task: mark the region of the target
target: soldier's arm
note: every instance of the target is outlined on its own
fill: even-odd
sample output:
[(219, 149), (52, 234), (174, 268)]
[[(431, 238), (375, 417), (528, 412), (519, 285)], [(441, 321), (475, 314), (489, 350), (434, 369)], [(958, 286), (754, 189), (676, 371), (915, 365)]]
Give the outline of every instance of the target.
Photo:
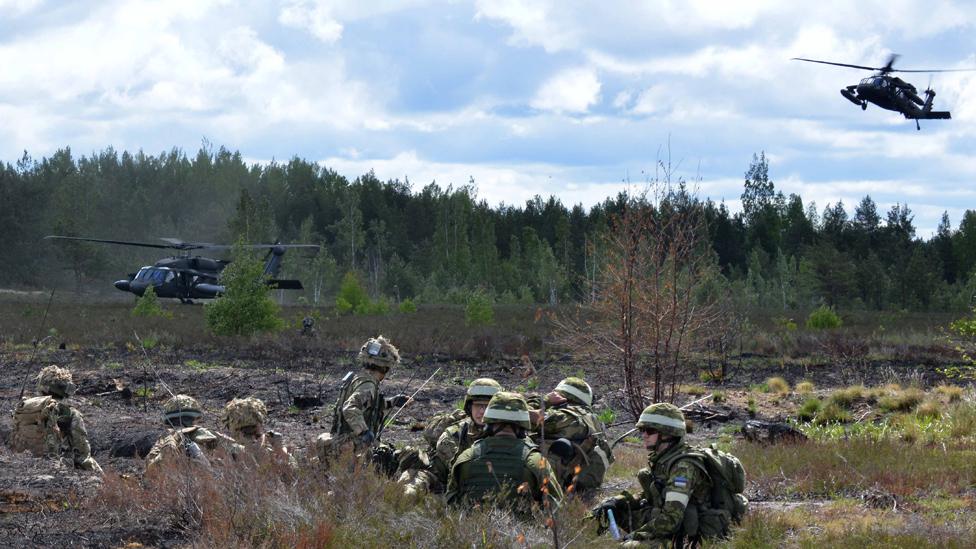
[(372, 405), (373, 393), (371, 383), (362, 383), (346, 400), (343, 404), (342, 409), (342, 415), (345, 421), (350, 427), (354, 435), (360, 435), (364, 433), (368, 430), (368, 426), (365, 420), (365, 411)]
[(570, 414), (559, 410), (552, 410), (546, 414), (544, 422), (545, 437), (548, 441), (559, 438), (580, 439), (587, 437), (587, 431), (586, 427), (582, 425)]
[(70, 438), (74, 464), (80, 466), (91, 457), (91, 449), (86, 428), (82, 414), (77, 409), (71, 408), (71, 431)]
[(697, 467), (687, 461), (683, 460), (673, 466), (669, 477), (662, 490), (662, 497), (663, 505), (652, 510), (648, 522), (635, 532), (635, 539), (664, 539), (669, 538), (675, 534), (681, 526), (684, 519), (685, 511), (694, 492), (705, 480), (704, 475)]

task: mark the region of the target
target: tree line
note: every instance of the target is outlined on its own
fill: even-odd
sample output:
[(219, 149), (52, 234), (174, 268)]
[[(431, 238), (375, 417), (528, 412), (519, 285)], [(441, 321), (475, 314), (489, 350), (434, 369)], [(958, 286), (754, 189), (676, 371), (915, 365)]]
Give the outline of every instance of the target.
[[(350, 180), (327, 167), (297, 157), (285, 162), (247, 164), (240, 153), (204, 145), (194, 156), (177, 149), (154, 156), (108, 149), (78, 158), (67, 147), (37, 161), (26, 153), (18, 162), (0, 165), (0, 234), (4, 235), (6, 261), (0, 272), (0, 284), (22, 287), (103, 285), (161, 256), (158, 250), (43, 241), (45, 234), (56, 234), (155, 242), (162, 236), (205, 242), (301, 242), (322, 244), (322, 252), (313, 257), (287, 255), (283, 275), (300, 277), (306, 285), (303, 300), (329, 304), (346, 272), (354, 271), (372, 296), (433, 302), (464, 302), (473, 290), (490, 296), (497, 302), (526, 303), (588, 302), (606, 261), (602, 238), (629, 203), (625, 192), (586, 209), (580, 204), (567, 207), (556, 196), (494, 206), (477, 197), (476, 181), (446, 186), (433, 182), (417, 187), (408, 180), (381, 181), (371, 172)], [(956, 229), (945, 213), (936, 235), (927, 240), (917, 237), (909, 205), (900, 203), (883, 213), (868, 195), (851, 210), (841, 202), (823, 208), (776, 190), (766, 157), (754, 155), (744, 176), (741, 212), (731, 213), (725, 204), (688, 194), (679, 180), (679, 192), (662, 197), (662, 213), (671, 206), (700, 208), (704, 215), (710, 259), (738, 300), (756, 307), (792, 309), (826, 305), (847, 308), (927, 310), (963, 310), (969, 308), (976, 288), (976, 211), (967, 211)]]

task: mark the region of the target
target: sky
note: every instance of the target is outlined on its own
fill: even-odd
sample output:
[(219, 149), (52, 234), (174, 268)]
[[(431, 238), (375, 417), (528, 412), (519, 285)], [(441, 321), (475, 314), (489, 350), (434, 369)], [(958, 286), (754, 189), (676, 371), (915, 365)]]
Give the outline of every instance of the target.
[[(952, 120), (922, 121), (922, 131), (899, 114), (871, 106), (864, 113), (837, 92), (871, 73), (789, 60), (795, 56), (880, 67), (892, 51), (902, 55), (895, 68), (976, 68), (976, 7), (967, 2), (885, 0), (796, 2), (500, 0), (449, 1), (239, 0), (94, 1), (0, 0), (0, 161), (15, 162), (26, 151), (37, 159), (69, 146), (79, 156), (110, 148), (156, 154), (178, 147), (192, 156), (204, 143), (239, 151), (250, 163), (304, 157), (353, 178), (372, 170), (382, 179), (408, 179), (416, 191), (434, 180), (443, 187), (475, 183), (479, 197), (491, 203), (520, 205), (537, 194), (588, 207), (624, 189), (639, 189), (669, 164), (673, 179), (686, 179), (699, 194), (738, 210), (744, 175), (755, 153), (765, 152), (776, 189), (824, 207), (841, 199), (849, 211), (867, 194), (885, 211), (896, 202), (910, 205), (920, 237), (930, 237), (945, 210), (956, 228), (966, 208), (976, 208), (976, 72), (932, 74), (936, 110), (951, 110)], [(929, 75), (902, 75), (923, 90)]]

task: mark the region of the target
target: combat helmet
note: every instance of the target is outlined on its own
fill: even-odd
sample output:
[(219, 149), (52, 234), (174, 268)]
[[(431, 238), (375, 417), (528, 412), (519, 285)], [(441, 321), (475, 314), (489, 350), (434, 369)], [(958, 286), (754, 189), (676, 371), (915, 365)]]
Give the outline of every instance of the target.
[(582, 379), (577, 377), (568, 377), (559, 382), (554, 391), (573, 403), (591, 406), (593, 399), (593, 393), (592, 389), (588, 383)]
[(371, 338), (364, 343), (358, 355), (358, 359), (362, 365), (375, 368), (384, 373), (388, 373), (391, 368), (400, 362), (399, 351), (386, 339), (381, 335), (375, 338)]
[(58, 398), (65, 398), (75, 393), (76, 387), (72, 380), (72, 375), (69, 369), (59, 367), (55, 365), (44, 367), (37, 376), (37, 392), (42, 395)]
[(636, 428), (641, 429), (654, 429), (662, 434), (678, 438), (684, 437), (686, 433), (686, 424), (684, 416), (681, 410), (673, 404), (667, 403), (655, 403), (645, 408), (642, 412), (636, 424)]
[(502, 386), (496, 381), (490, 378), (478, 378), (471, 382), (466, 392), (463, 408), (467, 415), (471, 417), (471, 408), (474, 401), (479, 400), (489, 401), (495, 394), (502, 390)]
[(507, 423), (515, 425), (527, 430), (531, 428), (530, 418), (527, 404), (524, 398), (518, 393), (503, 391), (499, 391), (494, 394), (489, 402), (485, 412), (484, 419), (484, 424), (494, 424)]
[(259, 399), (252, 397), (241, 399), (235, 398), (226, 405), (221, 416), (221, 423), (229, 430), (235, 432), (239, 432), (249, 428), (255, 428), (263, 425), (267, 417), (267, 409), (264, 403)]
[(181, 424), (188, 425), (203, 415), (201, 407), (195, 398), (183, 394), (179, 394), (172, 397), (165, 402), (163, 408), (165, 423), (173, 425)]

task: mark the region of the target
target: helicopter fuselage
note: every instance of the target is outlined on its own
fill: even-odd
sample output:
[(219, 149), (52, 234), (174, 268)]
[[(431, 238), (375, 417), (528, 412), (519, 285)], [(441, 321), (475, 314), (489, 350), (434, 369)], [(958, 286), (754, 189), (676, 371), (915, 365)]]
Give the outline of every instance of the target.
[(218, 281), (219, 270), (208, 271), (184, 267), (182, 265), (194, 264), (198, 265), (212, 263), (220, 266), (221, 271), (226, 262), (204, 258), (166, 258), (151, 266), (144, 266), (136, 273), (130, 274), (129, 279), (114, 281), (114, 286), (119, 290), (143, 296), (148, 287), (152, 286), (157, 296), (163, 298), (177, 298), (184, 301), (195, 299), (206, 299), (218, 297), (225, 289)]
[(932, 111), (932, 101), (936, 93), (932, 89), (925, 90), (925, 100), (919, 96), (915, 87), (899, 78), (885, 75), (875, 75), (862, 79), (859, 83), (841, 90), (841, 94), (850, 101), (866, 109), (868, 102), (882, 108), (900, 113), (908, 119), (949, 119), (951, 114), (947, 111)]

